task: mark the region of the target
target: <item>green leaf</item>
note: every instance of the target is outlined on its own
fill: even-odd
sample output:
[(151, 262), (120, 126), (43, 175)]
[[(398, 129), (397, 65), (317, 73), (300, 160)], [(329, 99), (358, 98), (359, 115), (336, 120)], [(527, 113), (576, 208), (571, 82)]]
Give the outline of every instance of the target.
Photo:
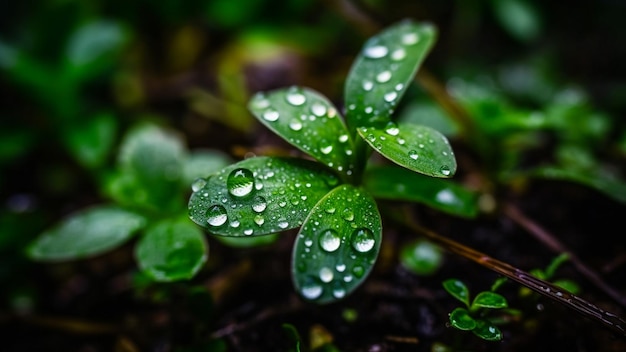
[(135, 248), (135, 255), (141, 270), (157, 281), (166, 282), (190, 279), (201, 269), (207, 259), (208, 248), (203, 234), (200, 229), (186, 219), (166, 219), (147, 229)]
[(216, 240), (228, 246), (233, 247), (244, 248), (257, 247), (271, 244), (277, 241), (280, 235), (275, 233), (262, 236), (248, 236), (244, 237), (238, 236), (239, 237), (223, 236), (215, 236)]
[(460, 330), (472, 330), (476, 327), (477, 323), (475, 319), (471, 316), (467, 310), (459, 307), (453, 310), (449, 315), (449, 320), (451, 325), (456, 328)]
[(439, 132), (426, 126), (389, 123), (385, 128), (359, 127), (358, 131), (362, 138), (375, 150), (390, 160), (410, 170), (430, 176), (444, 178), (452, 177), (455, 173), (457, 166), (453, 151), (446, 137)]
[(204, 227), (213, 234), (231, 236), (265, 235), (301, 226), (304, 220), (315, 204), (339, 182), (337, 176), (316, 162), (297, 158), (254, 157), (236, 163), (205, 179), (199, 179), (191, 186), (194, 191), (189, 200), (189, 216), (197, 224)]
[(66, 131), (64, 140), (69, 149), (77, 160), (84, 166), (88, 168), (95, 168), (103, 165), (106, 160), (113, 146), (116, 135), (117, 125), (117, 118), (112, 114), (103, 112), (92, 116), (79, 124), (73, 125)]
[(447, 279), (442, 284), (445, 290), (458, 300), (465, 304), (469, 308), (469, 290), (467, 286), (461, 281), (457, 279)]
[(376, 199), (402, 200), (426, 204), (430, 207), (450, 214), (473, 219), (479, 213), (478, 202), (478, 194), (450, 180), (430, 177), (393, 165), (387, 166), (376, 166), (366, 169), (363, 181), (365, 187)]
[(116, 193), (124, 203), (145, 207), (157, 210), (167, 210), (179, 206), (182, 175), (184, 162), (187, 157), (187, 151), (182, 139), (172, 131), (152, 124), (143, 124), (135, 127), (128, 132), (122, 142), (118, 158), (121, 184), (113, 185), (126, 191)]
[(425, 276), (434, 274), (441, 266), (444, 258), (443, 251), (441, 247), (429, 241), (423, 240), (417, 240), (402, 246), (400, 254), (400, 260), (402, 264), (412, 272), (418, 275), (423, 275)]
[(216, 172), (225, 167), (233, 162), (230, 157), (230, 156), (221, 151), (207, 149), (209, 150), (196, 150), (192, 151), (183, 166), (183, 178), (182, 182), (187, 185), (192, 184), (198, 177), (205, 177)]
[(361, 52), (354, 62), (345, 83), (345, 104), (347, 108), (346, 115), (348, 126), (352, 129), (359, 127), (373, 127), (382, 128), (390, 121), (390, 117), (415, 74), (431, 48), (436, 38), (436, 28), (428, 23), (419, 24), (408, 20), (404, 20), (384, 30), (377, 35), (369, 39), (364, 45)]
[(328, 99), (319, 93), (307, 88), (294, 87), (267, 92), (258, 93), (250, 100), (249, 109), (263, 124), (290, 143), (340, 173), (350, 175), (354, 168), (353, 154), (354, 150), (353, 142), (341, 118), (336, 109)]
[(502, 340), (502, 334), (498, 327), (488, 321), (480, 319), (476, 321), (476, 327), (472, 331), (475, 335), (485, 340), (490, 341), (498, 341)]
[(67, 260), (91, 257), (110, 250), (123, 244), (137, 231), (145, 226), (145, 219), (139, 215), (114, 206), (104, 205), (99, 205), (78, 212), (71, 215), (52, 228), (46, 231), (29, 246), (27, 253), (32, 259), (46, 261)]
[(508, 306), (506, 299), (501, 295), (495, 292), (483, 291), (478, 294), (474, 299), (471, 305), (471, 310), (475, 309), (479, 307), (496, 309), (505, 308)]
[(381, 243), (382, 230), (380, 216), (375, 201), (364, 189), (345, 184), (337, 187), (315, 205), (296, 238), (292, 258), (292, 275), (296, 289), (305, 299), (319, 303), (326, 303), (338, 300), (349, 294), (359, 286), (369, 274), (377, 258)]

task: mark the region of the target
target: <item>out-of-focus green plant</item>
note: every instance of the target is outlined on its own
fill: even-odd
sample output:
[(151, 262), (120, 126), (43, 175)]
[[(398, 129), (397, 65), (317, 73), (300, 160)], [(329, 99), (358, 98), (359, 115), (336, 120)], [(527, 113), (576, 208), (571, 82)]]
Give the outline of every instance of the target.
[(103, 187), (103, 192), (111, 201), (79, 210), (45, 231), (28, 248), (28, 257), (38, 261), (66, 261), (92, 257), (114, 249), (126, 243), (138, 234), (142, 234), (135, 247), (135, 255), (140, 269), (155, 281), (174, 281), (192, 278), (202, 267), (207, 258), (208, 250), (204, 234), (187, 219), (186, 200), (189, 184), (200, 175), (204, 175), (222, 167), (230, 161), (229, 157), (219, 152), (209, 150), (188, 152), (181, 136), (158, 125), (146, 122), (138, 125), (128, 131), (120, 146), (116, 170), (111, 174)]

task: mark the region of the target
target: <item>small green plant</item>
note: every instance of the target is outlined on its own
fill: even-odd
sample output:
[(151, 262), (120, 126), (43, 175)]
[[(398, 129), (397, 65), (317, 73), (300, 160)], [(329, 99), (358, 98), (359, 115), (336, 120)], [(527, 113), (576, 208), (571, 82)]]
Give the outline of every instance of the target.
[(457, 279), (449, 279), (443, 282), (444, 289), (456, 299), (464, 303), (465, 307), (456, 307), (449, 315), (449, 321), (451, 326), (460, 330), (472, 331), (477, 336), (485, 340), (492, 341), (498, 341), (502, 339), (502, 334), (500, 330), (488, 316), (494, 310), (508, 307), (507, 300), (501, 295), (492, 291), (483, 291), (479, 293), (470, 301), (470, 292), (468, 287), (461, 281)]
[[(292, 279), (297, 292), (306, 300), (322, 303), (333, 302), (350, 294), (365, 280), (375, 263), (381, 246), (382, 222), (375, 198), (417, 201), (450, 213), (466, 215), (475, 213), (473, 193), (443, 178), (453, 177), (456, 170), (456, 159), (447, 138), (435, 129), (422, 125), (394, 122), (392, 116), (418, 69), (435, 41), (436, 30), (432, 25), (405, 20), (389, 27), (367, 41), (353, 64), (345, 83), (343, 114), (323, 95), (309, 88), (294, 86), (256, 94), (251, 99), (248, 106), (253, 115), (268, 128), (316, 160), (290, 157), (257, 156), (240, 161), (193, 183), (189, 206), (189, 218), (212, 234), (233, 237), (262, 236), (300, 227), (292, 252)], [(395, 164), (367, 164), (374, 150)]]

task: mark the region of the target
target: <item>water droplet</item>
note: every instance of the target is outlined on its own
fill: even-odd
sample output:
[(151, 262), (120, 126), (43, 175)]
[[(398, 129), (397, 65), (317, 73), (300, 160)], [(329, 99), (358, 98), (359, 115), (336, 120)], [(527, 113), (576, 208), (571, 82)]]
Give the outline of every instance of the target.
[(254, 201), (254, 203), (252, 206), (253, 210), (258, 213), (259, 213), (263, 212), (266, 208), (267, 206), (267, 202), (265, 198), (261, 196), (257, 196)]
[(262, 115), (262, 116), (266, 121), (273, 122), (278, 120), (280, 116), (279, 112), (274, 110), (266, 110)]
[(332, 293), (335, 298), (339, 299), (344, 297), (346, 293), (346, 291), (342, 284), (339, 282), (337, 282), (333, 287)]
[(257, 109), (264, 109), (270, 106), (270, 100), (266, 99), (264, 94), (262, 93), (257, 93), (254, 97), (252, 102), (253, 106)]
[(387, 55), (388, 51), (387, 47), (380, 45), (376, 45), (374, 46), (370, 46), (365, 48), (363, 53), (365, 57), (373, 59), (383, 58)]
[(406, 45), (412, 45), (416, 44), (419, 40), (420, 39), (418, 34), (414, 32), (412, 33), (407, 33), (402, 36), (402, 43)]
[(263, 216), (259, 214), (255, 216), (254, 221), (256, 224), (260, 226), (264, 224), (265, 222), (265, 220)]
[(387, 125), (385, 132), (390, 135), (395, 136), (399, 134), (399, 129), (395, 123), (391, 122)]
[(366, 137), (368, 141), (373, 142), (377, 141), (376, 140), (376, 137), (372, 134), (368, 134)]
[(318, 102), (315, 102), (311, 107), (311, 112), (315, 115), (319, 117), (323, 116), (327, 113), (327, 109), (326, 106)]
[(294, 131), (298, 131), (301, 130), (303, 126), (301, 122), (299, 120), (295, 119), (294, 119), (289, 123), (289, 127)]
[(302, 295), (307, 299), (312, 300), (317, 298), (321, 296), (323, 289), (320, 285), (311, 280), (312, 281), (308, 282), (304, 285), (303, 286), (301, 290)]
[(281, 201), (280, 200), (279, 205), (281, 208), (286, 206), (286, 202), (285, 201)]
[(391, 78), (391, 72), (389, 71), (383, 71), (376, 76), (376, 80), (380, 83), (384, 83), (390, 80)]
[(349, 209), (347, 208), (342, 211), (342, 218), (345, 220), (350, 222), (354, 220), (354, 213)]
[(343, 143), (347, 142), (349, 138), (347, 134), (343, 134), (338, 137), (339, 142)]
[(384, 100), (387, 102), (392, 102), (397, 98), (398, 94), (394, 91), (387, 93), (384, 96)]
[[(352, 273), (358, 278), (360, 278), (364, 275), (365, 271), (364, 267), (360, 266), (356, 266), (352, 269)], [(347, 277), (343, 279), (345, 280)]]
[(332, 144), (325, 140), (322, 140), (320, 143), (320, 148), (319, 148), (321, 153), (327, 155), (332, 152), (333, 148)]
[(248, 236), (252, 235), (254, 231), (252, 230), (254, 229), (247, 229), (243, 231), (244, 234)]
[(232, 221), (230, 222), (230, 226), (234, 228), (238, 228), (240, 226), (240, 222), (237, 220)]
[(331, 229), (327, 229), (322, 232), (319, 237), (319, 241), (321, 248), (328, 252), (332, 252), (338, 249), (341, 243), (341, 239), (339, 235), (336, 231)]
[(313, 242), (310, 238), (306, 238), (308, 239), (305, 239), (304, 243), (306, 247), (310, 247), (313, 243)]
[(398, 144), (403, 145), (406, 143), (405, 139), (401, 138), (398, 138), (397, 140)]
[(286, 219), (282, 218), (281, 217), (278, 221), (278, 227), (282, 229), (286, 229), (289, 225), (289, 224)]
[(287, 102), (292, 105), (295, 106), (299, 106), (305, 103), (306, 101), (306, 97), (296, 89), (292, 89), (287, 93), (286, 98)]
[(417, 160), (419, 156), (417, 152), (418, 151), (412, 150), (410, 151), (409, 152), (409, 157), (414, 160)]
[(398, 91), (402, 90), (404, 86), (402, 83), (399, 83), (395, 86), (395, 90)]
[(448, 176), (449, 176), (451, 172), (450, 168), (446, 165), (442, 165), (444, 166), (441, 166), (440, 171), (443, 175)]
[(404, 59), (406, 56), (406, 52), (404, 49), (400, 48), (395, 50), (394, 50), (391, 55), (392, 60), (396, 61), (400, 61)]
[(370, 251), (374, 247), (375, 241), (372, 231), (366, 228), (359, 228), (353, 232), (351, 240), (352, 246), (357, 252), (364, 253)]
[(207, 221), (209, 225), (214, 226), (221, 226), (226, 222), (228, 218), (227, 213), (225, 209), (222, 205), (212, 205), (207, 211)]
[(327, 267), (323, 267), (322, 269), (321, 267), (319, 274), (321, 281), (327, 283), (332, 281), (334, 276), (333, 271)]
[(227, 181), (227, 187), (230, 194), (236, 197), (244, 197), (250, 194), (254, 186), (254, 178), (253, 174), (250, 170), (243, 168), (238, 168), (230, 172), (228, 176)]
[(191, 184), (191, 188), (193, 192), (197, 192), (201, 190), (207, 184), (207, 180), (203, 178), (198, 178)]
[(336, 209), (335, 207), (331, 206), (330, 206), (325, 209), (325, 210), (328, 214), (332, 214), (335, 213)]
[(346, 268), (346, 265), (344, 264), (337, 264), (336, 266), (336, 270), (339, 272), (344, 272)]
[(368, 80), (364, 80), (362, 86), (365, 91), (370, 91), (373, 87), (374, 86), (373, 82)]

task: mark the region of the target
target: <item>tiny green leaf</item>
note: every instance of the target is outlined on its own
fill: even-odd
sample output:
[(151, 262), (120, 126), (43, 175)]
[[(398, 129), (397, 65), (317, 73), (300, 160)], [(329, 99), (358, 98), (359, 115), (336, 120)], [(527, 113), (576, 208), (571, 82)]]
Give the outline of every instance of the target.
[(147, 229), (135, 248), (135, 256), (141, 269), (155, 280), (165, 282), (190, 279), (199, 271), (206, 261), (208, 251), (204, 236), (200, 229), (185, 219), (172, 220), (168, 218)]
[(506, 299), (501, 295), (495, 292), (483, 291), (476, 295), (471, 305), (471, 310), (475, 309), (479, 307), (486, 308), (494, 308), (492, 309), (506, 308), (508, 305)]
[(472, 219), (478, 214), (478, 194), (462, 186), (447, 179), (434, 178), (413, 172), (405, 168), (401, 168), (393, 165), (371, 167), (366, 170), (363, 181), (365, 187), (376, 199), (403, 200), (425, 204), (432, 208), (451, 214)]
[(354, 168), (353, 156), (354, 148), (352, 140), (340, 115), (330, 101), (319, 93), (307, 88), (293, 87), (268, 92), (258, 93), (250, 100), (249, 109), (263, 124), (290, 143), (330, 167), (341, 173), (350, 175)]
[(83, 120), (80, 124), (73, 125), (65, 131), (64, 141), (77, 160), (84, 166), (90, 168), (95, 168), (104, 164), (115, 142), (118, 119), (112, 113), (102, 112), (92, 116), (88, 119)]
[(477, 323), (475, 319), (471, 316), (467, 310), (459, 307), (453, 310), (449, 315), (449, 320), (451, 325), (456, 328), (460, 330), (472, 330), (476, 327)]
[(365, 190), (346, 184), (334, 189), (317, 203), (307, 218), (296, 239), (292, 257), (292, 275), (296, 289), (305, 299), (319, 303), (326, 303), (338, 300), (349, 294), (365, 280), (376, 260), (380, 248), (382, 231), (380, 216), (375, 201)]
[(46, 231), (29, 246), (28, 254), (32, 259), (46, 261), (69, 260), (90, 257), (110, 250), (121, 245), (134, 235), (136, 231), (144, 227), (146, 219), (139, 215), (114, 206), (100, 205), (85, 209), (71, 215), (52, 228)]
[(435, 40), (437, 28), (427, 23), (419, 24), (406, 20), (389, 27), (377, 35), (369, 39), (364, 45), (361, 52), (354, 62), (345, 83), (345, 104), (347, 108), (346, 115), (348, 126), (352, 129), (359, 127), (384, 127), (413, 78), (418, 68), (430, 50)]
[(502, 340), (502, 334), (498, 327), (488, 321), (482, 319), (476, 320), (476, 326), (471, 330), (475, 335), (485, 340), (490, 341), (498, 341)]
[(402, 246), (400, 254), (400, 259), (403, 265), (412, 272), (418, 275), (431, 275), (438, 270), (443, 262), (444, 257), (442, 248), (432, 242), (420, 239)]
[(339, 182), (337, 176), (316, 162), (295, 158), (254, 157), (239, 162), (227, 167), (205, 179), (199, 179), (191, 185), (193, 192), (189, 202), (189, 215), (192, 220), (214, 234), (228, 236), (264, 235), (302, 226), (304, 220), (315, 204)]
[(369, 127), (359, 127), (358, 131), (368, 144), (385, 157), (403, 167), (430, 176), (444, 178), (452, 177), (455, 173), (457, 165), (452, 149), (446, 137), (439, 132), (429, 127), (409, 124), (396, 125), (395, 123), (390, 123), (385, 127), (381, 129)]
[(469, 290), (467, 286), (461, 281), (457, 279), (447, 279), (442, 284), (445, 290), (468, 307), (469, 307)]

